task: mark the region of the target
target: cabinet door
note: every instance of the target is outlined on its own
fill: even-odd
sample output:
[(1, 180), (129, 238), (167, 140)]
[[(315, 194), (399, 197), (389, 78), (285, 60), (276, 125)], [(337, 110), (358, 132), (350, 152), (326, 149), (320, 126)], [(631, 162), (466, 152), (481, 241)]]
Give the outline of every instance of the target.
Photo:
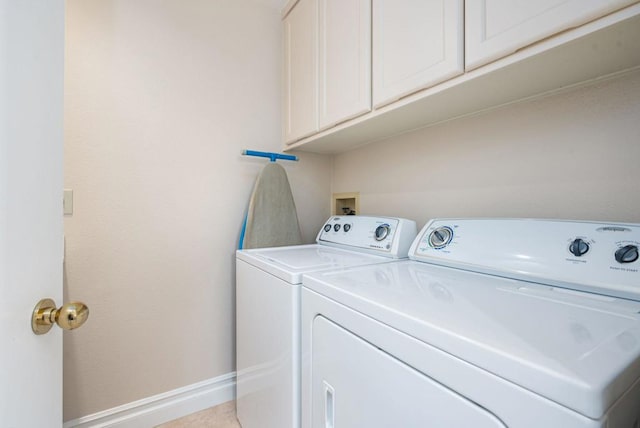
[(319, 121), (320, 129), (327, 128), (338, 123), (370, 111), (371, 107), (371, 0), (319, 0)]
[(373, 99), (374, 107), (379, 107), (418, 90), (434, 85), (462, 73), (463, 69), (463, 0), (373, 0)]
[(284, 110), (284, 137), (286, 143), (291, 143), (318, 131), (317, 112), (317, 18), (317, 0), (300, 0), (284, 19), (284, 85), (285, 89)]
[(519, 49), (554, 34), (588, 22), (635, 2), (638, 0), (544, 0), (528, 1), (498, 0), (465, 0), (465, 68), (469, 70), (485, 64), (514, 52)]

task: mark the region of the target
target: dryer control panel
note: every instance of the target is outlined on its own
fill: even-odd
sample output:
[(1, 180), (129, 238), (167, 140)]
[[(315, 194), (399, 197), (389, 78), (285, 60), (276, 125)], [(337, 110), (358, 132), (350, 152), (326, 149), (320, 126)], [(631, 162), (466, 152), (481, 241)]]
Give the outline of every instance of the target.
[(395, 258), (406, 258), (411, 244), (417, 234), (417, 227), (415, 221), (399, 218), (364, 216), (333, 216), (328, 219), (319, 232), (316, 240), (317, 244), (363, 250), (367, 252)]
[(412, 245), (409, 256), (415, 260), (518, 279), (522, 279), (550, 285), (640, 301), (640, 224), (630, 224), (524, 219), (437, 219), (428, 222)]

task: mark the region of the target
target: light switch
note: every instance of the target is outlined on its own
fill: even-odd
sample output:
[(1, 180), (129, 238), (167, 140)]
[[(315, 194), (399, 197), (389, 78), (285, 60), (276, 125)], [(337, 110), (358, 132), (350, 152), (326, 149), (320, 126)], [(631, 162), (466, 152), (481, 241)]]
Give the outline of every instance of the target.
[(64, 215), (72, 215), (73, 213), (73, 190), (71, 189), (64, 189), (63, 205)]

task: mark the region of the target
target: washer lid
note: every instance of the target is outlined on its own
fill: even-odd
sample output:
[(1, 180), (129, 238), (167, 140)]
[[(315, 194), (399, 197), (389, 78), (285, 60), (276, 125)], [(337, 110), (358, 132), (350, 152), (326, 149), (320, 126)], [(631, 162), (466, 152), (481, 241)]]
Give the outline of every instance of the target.
[(310, 274), (304, 277), (304, 286), (520, 386), (592, 418), (600, 419), (607, 410), (640, 376), (640, 302), (626, 300), (410, 261), (349, 269), (342, 271)]
[(315, 244), (309, 245), (293, 246), (246, 250), (240, 250), (236, 252), (237, 258), (243, 260), (292, 284), (302, 284), (302, 274), (304, 273), (330, 269), (334, 269), (378, 263), (385, 263), (395, 261), (389, 258)]

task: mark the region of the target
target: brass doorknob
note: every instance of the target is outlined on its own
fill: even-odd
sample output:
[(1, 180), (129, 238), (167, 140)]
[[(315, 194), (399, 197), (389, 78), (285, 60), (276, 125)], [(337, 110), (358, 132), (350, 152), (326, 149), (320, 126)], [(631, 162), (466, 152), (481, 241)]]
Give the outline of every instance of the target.
[(68, 330), (76, 329), (84, 324), (89, 315), (89, 309), (83, 302), (70, 302), (57, 309), (54, 301), (49, 298), (41, 300), (35, 307), (32, 316), (32, 330), (37, 335), (45, 334), (51, 329), (54, 323), (63, 329)]

